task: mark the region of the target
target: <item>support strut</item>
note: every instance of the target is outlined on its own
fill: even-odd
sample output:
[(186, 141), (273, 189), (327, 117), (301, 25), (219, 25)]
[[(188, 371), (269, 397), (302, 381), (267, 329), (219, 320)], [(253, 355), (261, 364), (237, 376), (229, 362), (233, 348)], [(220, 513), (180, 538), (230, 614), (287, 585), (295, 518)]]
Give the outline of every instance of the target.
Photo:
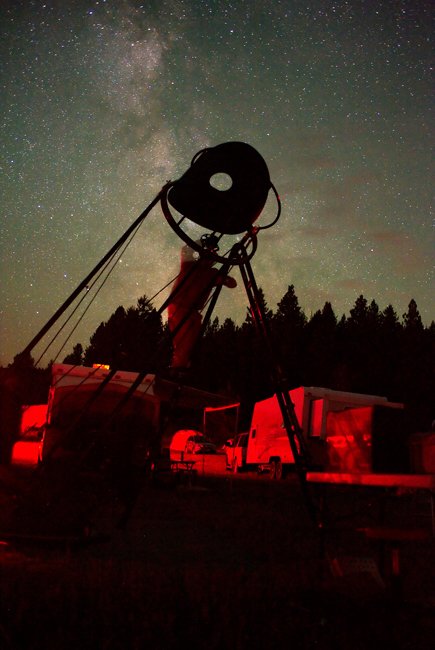
[(163, 194), (166, 190), (166, 185), (129, 228), (124, 233), (121, 237), (72, 293), (59, 308), (55, 313), (20, 354), (19, 357), (24, 358), (29, 354), (49, 330), (78, 296), (86, 287), (90, 281), (98, 272), (116, 253), (127, 240), (130, 235), (138, 228), (156, 204), (160, 201)]
[[(241, 274), (249, 302), (252, 315), (259, 337), (264, 344), (268, 352), (270, 364), (270, 372), (272, 384), (282, 414), (284, 425), (286, 430), (300, 483), (309, 515), (317, 526), (318, 524), (317, 510), (313, 502), (306, 479), (306, 474), (310, 466), (310, 456), (295, 411), (294, 405), (290, 397), (288, 388), (274, 350), (270, 330), (265, 315), (260, 294), (250, 262), (246, 260), (240, 266)], [(243, 244), (239, 244), (234, 247), (234, 253), (244, 257)]]

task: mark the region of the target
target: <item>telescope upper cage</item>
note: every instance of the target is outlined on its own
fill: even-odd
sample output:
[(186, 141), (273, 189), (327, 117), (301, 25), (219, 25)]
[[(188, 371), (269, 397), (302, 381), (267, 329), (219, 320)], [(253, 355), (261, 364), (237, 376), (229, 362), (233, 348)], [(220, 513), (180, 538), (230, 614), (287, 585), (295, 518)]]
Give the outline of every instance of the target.
[[(179, 180), (173, 182), (168, 193), (168, 200), (172, 207), (189, 220), (212, 231), (230, 235), (238, 234), (251, 230), (252, 225), (262, 212), (271, 186), (268, 168), (263, 158), (251, 145), (240, 142), (230, 142), (199, 151), (193, 159), (190, 167)], [(228, 189), (220, 190), (212, 186), (210, 180), (217, 174), (225, 174), (231, 178), (232, 184)]]

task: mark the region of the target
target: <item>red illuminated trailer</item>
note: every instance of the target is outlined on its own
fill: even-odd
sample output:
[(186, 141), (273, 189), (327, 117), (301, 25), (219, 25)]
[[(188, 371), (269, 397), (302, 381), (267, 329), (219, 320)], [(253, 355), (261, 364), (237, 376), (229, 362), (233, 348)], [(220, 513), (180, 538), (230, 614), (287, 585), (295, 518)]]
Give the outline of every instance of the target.
[[(402, 404), (390, 403), (385, 397), (338, 391), (317, 387), (300, 387), (289, 392), (308, 450), (312, 457), (315, 466), (327, 467), (329, 457), (328, 450), (331, 442), (328, 430), (328, 414), (351, 410), (377, 406), (392, 408), (403, 408)], [(256, 404), (254, 408), (247, 447), (246, 467), (260, 471), (269, 471), (271, 478), (282, 478), (288, 470), (293, 469), (294, 459), (289, 440), (283, 421), (282, 414), (277, 398), (273, 396)], [(367, 456), (367, 470), (369, 461)]]
[[(47, 420), (45, 425), (42, 458), (52, 453), (53, 446), (62, 454), (85, 447), (98, 430), (102, 432), (101, 445), (109, 445), (112, 440), (130, 442), (133, 436), (140, 448), (147, 449), (150, 441), (160, 430), (162, 414), (172, 403), (188, 412), (200, 411), (198, 421), (205, 407), (221, 408), (230, 405), (230, 400), (220, 396), (170, 382), (152, 374), (145, 375), (121, 410), (116, 409), (138, 379), (138, 373), (123, 371), (112, 372), (108, 368), (76, 366), (65, 364), (53, 364), (53, 379), (49, 394)], [(98, 393), (104, 384), (104, 389)]]

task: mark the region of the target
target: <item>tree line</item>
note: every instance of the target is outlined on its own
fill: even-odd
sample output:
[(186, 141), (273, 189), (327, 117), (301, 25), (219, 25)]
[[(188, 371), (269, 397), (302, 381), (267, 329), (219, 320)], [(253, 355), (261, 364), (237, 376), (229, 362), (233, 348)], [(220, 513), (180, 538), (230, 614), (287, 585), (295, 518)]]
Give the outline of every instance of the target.
[[(320, 386), (337, 390), (385, 396), (391, 401), (403, 402), (413, 409), (422, 420), (420, 427), (428, 427), (435, 416), (435, 321), (424, 327), (415, 300), (411, 300), (405, 313), (400, 318), (391, 304), (382, 311), (374, 300), (370, 302), (360, 294), (348, 316), (337, 317), (330, 302), (308, 317), (300, 307), (294, 285), (290, 285), (274, 311), (268, 307), (261, 289), (260, 296), (276, 357), (290, 389), (300, 386)], [(229, 317), (221, 323), (217, 317), (209, 323), (204, 336), (195, 349), (187, 381), (189, 385), (208, 391), (222, 394), (240, 401), (242, 415), (248, 422), (254, 402), (270, 396), (273, 392), (270, 376), (270, 356), (258, 336), (252, 316), (247, 309), (246, 319), (239, 327)], [(102, 322), (93, 334), (86, 349), (78, 342), (62, 362), (88, 366), (100, 363), (122, 370), (151, 372), (167, 378), (172, 355), (169, 329), (146, 296), (142, 296), (135, 307), (118, 307), (106, 322)], [(44, 390), (40, 387), (44, 381), (48, 385), (49, 369), (41, 370), (33, 367), (30, 359), (26, 383), (39, 400)]]
[[(391, 304), (381, 311), (375, 300), (369, 301), (360, 294), (348, 316), (337, 317), (330, 302), (309, 317), (303, 312), (296, 295), (294, 285), (290, 285), (274, 311), (268, 307), (261, 289), (260, 296), (276, 357), (290, 389), (300, 386), (320, 386), (337, 390), (385, 396), (391, 401), (402, 402), (417, 409), (427, 418), (435, 418), (435, 321), (424, 327), (415, 300), (411, 300), (405, 313), (400, 318)], [(230, 317), (220, 323), (217, 317), (210, 322), (194, 353), (188, 378), (188, 384), (208, 391), (223, 394), (241, 401), (243, 413), (249, 414), (255, 402), (270, 396), (273, 392), (270, 376), (270, 356), (258, 336), (252, 316), (248, 309), (244, 322), (238, 327)], [(98, 327), (85, 350), (79, 343), (63, 362), (82, 364), (105, 363), (120, 369), (139, 371), (146, 368), (149, 372), (167, 376), (172, 354), (169, 331), (154, 307), (142, 296), (135, 307), (119, 307), (109, 319)]]

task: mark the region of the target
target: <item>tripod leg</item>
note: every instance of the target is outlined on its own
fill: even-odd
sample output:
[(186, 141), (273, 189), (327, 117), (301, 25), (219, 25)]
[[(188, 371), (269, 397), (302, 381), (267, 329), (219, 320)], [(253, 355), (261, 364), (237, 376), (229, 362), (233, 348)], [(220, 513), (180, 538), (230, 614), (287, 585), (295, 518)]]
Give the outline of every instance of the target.
[[(309, 463), (309, 457), (295, 411), (283, 378), (281, 370), (276, 358), (272, 343), (268, 325), (260, 298), (260, 293), (249, 260), (240, 266), (241, 273), (250, 305), (252, 315), (260, 338), (265, 344), (269, 354), (270, 362), (270, 370), (272, 383), (282, 415), (296, 467), (308, 512), (317, 526), (317, 514), (306, 480), (306, 473)], [(299, 449), (295, 441), (299, 442)]]

